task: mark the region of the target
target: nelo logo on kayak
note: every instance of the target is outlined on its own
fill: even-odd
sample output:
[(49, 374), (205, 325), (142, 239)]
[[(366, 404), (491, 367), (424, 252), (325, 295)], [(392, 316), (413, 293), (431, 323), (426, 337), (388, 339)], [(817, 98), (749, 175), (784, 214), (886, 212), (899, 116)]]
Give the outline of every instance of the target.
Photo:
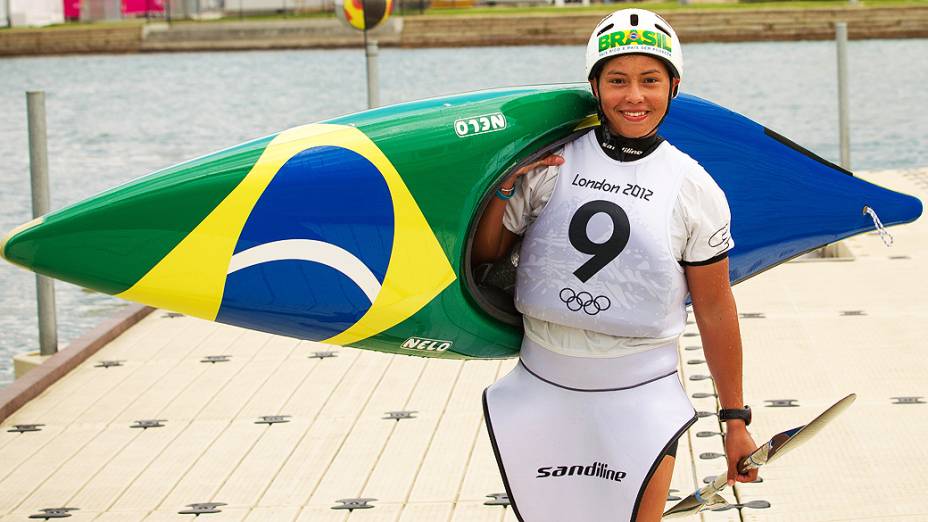
[(459, 119), (454, 122), (454, 130), (459, 137), (463, 137), (503, 130), (507, 127), (507, 122), (505, 116), (501, 113), (495, 113), (464, 119)]
[(401, 346), (402, 348), (407, 349), (421, 351), (444, 352), (454, 345), (452, 341), (423, 338), (413, 337), (409, 337)]
[(536, 478), (542, 478), (572, 476), (583, 476), (600, 478), (617, 482), (621, 482), (627, 475), (627, 472), (609, 469), (608, 464), (599, 462), (595, 462), (586, 466), (581, 465), (563, 466), (551, 466), (538, 468)]

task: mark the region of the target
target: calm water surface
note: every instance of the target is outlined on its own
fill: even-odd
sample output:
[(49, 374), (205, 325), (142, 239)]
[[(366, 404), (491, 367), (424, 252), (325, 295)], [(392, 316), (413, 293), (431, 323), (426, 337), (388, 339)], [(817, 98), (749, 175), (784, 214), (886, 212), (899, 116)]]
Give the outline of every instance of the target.
[[(253, 138), (299, 125), (365, 109), (364, 57), (361, 50), (285, 51), (0, 59), (0, 235), (30, 219), (25, 90), (46, 90), (53, 208), (61, 207), (157, 169)], [(838, 160), (835, 48), (832, 42), (688, 44), (683, 90), (719, 103), (762, 123), (834, 162)], [(853, 169), (857, 170), (928, 166), (928, 118), (921, 87), (928, 84), (928, 61), (928, 40), (852, 41), (849, 46)], [(385, 104), (500, 86), (577, 81), (583, 77), (583, 46), (380, 50), (381, 101)], [(37, 349), (33, 275), (0, 261), (0, 387), (11, 380), (11, 354)], [(56, 281), (61, 343), (71, 341), (124, 305), (118, 300)]]

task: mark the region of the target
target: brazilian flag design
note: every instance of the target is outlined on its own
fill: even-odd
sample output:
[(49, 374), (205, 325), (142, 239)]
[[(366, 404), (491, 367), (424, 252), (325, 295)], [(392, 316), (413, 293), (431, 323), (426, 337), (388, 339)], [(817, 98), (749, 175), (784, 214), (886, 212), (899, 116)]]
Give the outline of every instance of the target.
[(457, 277), (415, 202), (393, 165), (368, 137), (352, 126), (317, 124), (290, 129), (274, 137), (242, 182), (186, 237), (142, 279), (118, 296), (231, 324), (337, 344), (347, 344), (380, 333), (416, 313)]

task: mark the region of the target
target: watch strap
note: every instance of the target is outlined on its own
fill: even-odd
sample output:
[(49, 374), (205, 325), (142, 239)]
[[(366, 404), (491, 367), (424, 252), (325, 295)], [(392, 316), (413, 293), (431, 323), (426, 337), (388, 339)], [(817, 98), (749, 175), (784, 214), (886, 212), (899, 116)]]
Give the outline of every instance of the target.
[(723, 409), (719, 410), (719, 420), (723, 422), (731, 420), (743, 420), (746, 426), (750, 425), (752, 416), (750, 407), (746, 405), (741, 409)]

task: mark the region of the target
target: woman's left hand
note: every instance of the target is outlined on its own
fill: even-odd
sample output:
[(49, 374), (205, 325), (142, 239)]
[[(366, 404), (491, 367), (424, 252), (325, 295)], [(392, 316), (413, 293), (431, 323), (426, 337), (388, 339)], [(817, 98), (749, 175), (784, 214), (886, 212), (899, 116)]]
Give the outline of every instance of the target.
[(738, 462), (743, 458), (748, 456), (757, 449), (757, 445), (753, 440), (743, 423), (738, 421), (729, 421), (725, 438), (725, 450), (728, 463), (728, 485), (733, 486), (736, 482), (751, 482), (757, 479), (759, 469), (750, 470), (743, 475), (738, 472)]

